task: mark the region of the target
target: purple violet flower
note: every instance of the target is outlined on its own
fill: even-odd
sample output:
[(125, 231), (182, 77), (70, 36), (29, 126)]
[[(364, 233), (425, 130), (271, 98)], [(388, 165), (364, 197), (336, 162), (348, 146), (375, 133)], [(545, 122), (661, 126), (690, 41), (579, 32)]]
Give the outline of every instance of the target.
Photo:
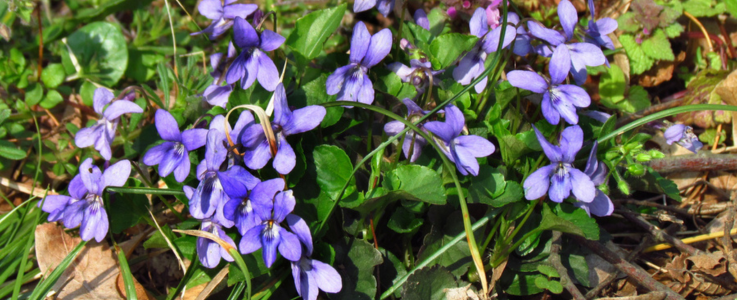
[(666, 138), (666, 142), (670, 145), (676, 142), (683, 147), (695, 153), (704, 146), (703, 144), (693, 132), (693, 127), (682, 124), (676, 124), (667, 128), (664, 133), (664, 137)]
[(328, 95), (333, 95), (337, 94), (337, 100), (355, 101), (367, 104), (371, 104), (374, 99), (374, 91), (372, 82), (367, 75), (368, 69), (377, 64), (386, 57), (391, 48), (392, 42), (392, 35), (390, 29), (383, 29), (371, 37), (371, 35), (363, 22), (359, 21), (354, 27), (353, 35), (351, 40), (350, 57), (350, 64), (339, 68), (327, 78), (326, 86)]
[(424, 10), (422, 9), (418, 9), (413, 13), (413, 18), (416, 24), (423, 28), (427, 30), (430, 30), (430, 24), (426, 14)]
[[(574, 36), (575, 27), (578, 21), (578, 16), (575, 8), (569, 0), (561, 0), (558, 6), (558, 15), (565, 34), (564, 36), (559, 32), (551, 29), (547, 29), (535, 21), (528, 21), (528, 31), (535, 37), (548, 43), (557, 49), (560, 45), (569, 52), (570, 64), (568, 68), (577, 84), (581, 85), (586, 81), (587, 77), (586, 66), (597, 66), (609, 63), (601, 50), (597, 45), (588, 43), (580, 43), (564, 44), (568, 41), (572, 40)], [(542, 49), (537, 50), (538, 53), (545, 55), (550, 52), (547, 46), (541, 45)]]
[[(320, 289), (321, 290), (328, 293), (338, 293), (342, 288), (342, 280), (339, 273), (331, 266), (325, 263), (312, 259), (307, 256), (303, 256), (299, 261), (291, 262), (292, 272), (296, 288), (300, 296), (306, 300), (316, 300)], [(307, 255), (312, 255), (311, 252)]]
[[(207, 238), (199, 237), (198, 236), (196, 245), (199, 258), (202, 265), (208, 268), (215, 268), (220, 262), (221, 258), (229, 262), (233, 262), (234, 258), (230, 255), (228, 251), (222, 247), (218, 243)], [(201, 230), (211, 233), (225, 242), (236, 248), (236, 244), (224, 231), (221, 224), (219, 224), (214, 220), (206, 219), (202, 221)]]
[(250, 195), (251, 200), (255, 210), (261, 220), (263, 220), (261, 224), (249, 229), (240, 241), (239, 247), (242, 254), (249, 254), (263, 247), (262, 256), (267, 267), (271, 267), (276, 259), (277, 248), (282, 256), (291, 261), (297, 261), (301, 258), (302, 250), (299, 239), (297, 235), (288, 231), (280, 225), (291, 212), (294, 208), (296, 201), (291, 190), (283, 191), (284, 183), (283, 179), (279, 178), (274, 180), (279, 184), (258, 185), (259, 189), (254, 189)]
[[(112, 151), (110, 146), (114, 139), (120, 116), (127, 113), (142, 113), (143, 109), (133, 102), (123, 98), (113, 102), (114, 96), (108, 89), (100, 87), (95, 90), (93, 98), (93, 108), (101, 117), (96, 124), (90, 127), (79, 130), (75, 138), (75, 143), (77, 147), (83, 148), (93, 146), (105, 160), (110, 160), (112, 156)], [(109, 103), (110, 105), (105, 108)]]
[(587, 92), (579, 86), (573, 85), (562, 84), (567, 75), (570, 64), (570, 54), (565, 47), (556, 47), (549, 64), (550, 80), (547, 80), (535, 72), (517, 70), (509, 72), (507, 75), (510, 84), (516, 87), (534, 92), (543, 94), (543, 99), (541, 103), (543, 116), (550, 124), (557, 125), (561, 117), (570, 124), (578, 124), (578, 116), (576, 113), (576, 107), (584, 108), (589, 106), (591, 101)]
[(131, 170), (131, 163), (127, 160), (122, 160), (110, 166), (103, 172), (96, 166), (92, 165), (92, 158), (87, 158), (79, 167), (79, 174), (72, 179), (68, 188), (70, 196), (56, 195), (48, 195), (43, 202), (38, 202), (39, 207), (43, 203), (42, 210), (50, 214), (48, 218), (48, 222), (63, 220), (64, 226), (68, 228), (74, 228), (81, 225), (80, 230), (80, 236), (83, 240), (88, 241), (93, 238), (98, 242), (102, 241), (108, 232), (109, 226), (108, 218), (103, 201), (103, 193), (106, 187), (110, 186), (119, 187), (123, 186), (129, 177)]
[(583, 131), (578, 125), (568, 127), (561, 132), (560, 146), (554, 146), (533, 126), (539, 142), (545, 154), (552, 163), (537, 170), (528, 176), (523, 185), (526, 199), (531, 200), (537, 199), (548, 193), (550, 200), (560, 203), (568, 197), (572, 191), (578, 200), (583, 202), (590, 203), (594, 200), (596, 193), (596, 189), (590, 177), (573, 166), (575, 156), (582, 147), (583, 139)]
[[(309, 106), (292, 111), (288, 106), (285, 89), (280, 82), (275, 89), (274, 98), (274, 118), (271, 123), (275, 136), (275, 145), (270, 145), (270, 141), (266, 138), (261, 124), (252, 124), (245, 128), (240, 141), (246, 149), (243, 159), (247, 167), (254, 170), (263, 168), (270, 159), (274, 158), (273, 165), (274, 169), (281, 174), (288, 174), (296, 166), (296, 156), (293, 149), (286, 140), (287, 136), (305, 132), (316, 128), (322, 121), (326, 113), (325, 107), (315, 105)], [(277, 150), (274, 157), (272, 146)]]
[(436, 76), (444, 72), (444, 70), (434, 71), (430, 62), (427, 61), (423, 62), (417, 59), (412, 59), (410, 62), (410, 67), (398, 62), (391, 63), (386, 67), (395, 73), (400, 77), (403, 82), (410, 83), (415, 86), (416, 90), (420, 93), (423, 93), (429, 84), (429, 78), (432, 77), (433, 85), (439, 85), (441, 80)]
[[(500, 26), (489, 31), (486, 11), (479, 7), (474, 13), (469, 23), (470, 29), (470, 33), (480, 38), (476, 45), (462, 58), (458, 65), (453, 71), (453, 78), (462, 85), (467, 85), (482, 74), (485, 68), (485, 61), (489, 53), (496, 52), (501, 36), (502, 27)], [(502, 48), (509, 46), (515, 38), (516, 34), (516, 27), (507, 24), (505, 36), (503, 41)], [(476, 93), (480, 93), (486, 88), (487, 80), (481, 80), (475, 87)]]
[(437, 136), (442, 143), (437, 143), (442, 151), (451, 161), (455, 163), (458, 170), (462, 175), (469, 175), (478, 176), (479, 166), (476, 157), (483, 157), (491, 155), (495, 150), (495, 146), (488, 140), (479, 136), (473, 135), (461, 135), (465, 124), (463, 113), (456, 107), (452, 105), (448, 105), (445, 109), (445, 122), (436, 121), (428, 122), (423, 127)]
[(183, 182), (189, 174), (191, 165), (189, 158), (189, 152), (197, 149), (205, 145), (207, 130), (196, 128), (186, 130), (180, 133), (177, 122), (170, 113), (162, 109), (157, 109), (155, 116), (155, 124), (160, 136), (167, 142), (153, 147), (143, 156), (143, 163), (150, 166), (159, 165), (159, 173), (163, 178), (174, 172), (175, 179), (179, 182)]
[[(589, 215), (593, 214), (600, 217), (608, 216), (612, 214), (614, 209), (614, 206), (608, 195), (596, 188), (596, 194), (593, 201), (589, 203), (583, 202), (578, 202), (574, 203), (575, 206), (584, 209)], [(584, 173), (591, 178), (591, 180), (595, 186), (603, 185), (606, 181), (607, 175), (607, 166), (602, 162), (598, 162), (596, 155), (598, 147), (598, 142), (595, 141), (585, 168)]]
[(202, 0), (198, 6), (199, 13), (214, 21), (206, 28), (199, 32), (192, 33), (191, 35), (198, 35), (206, 32), (211, 40), (213, 40), (229, 29), (233, 24), (233, 20), (237, 17), (246, 18), (258, 9), (257, 4), (233, 4), (238, 0), (225, 0), (223, 5), (222, 0)]
[(248, 89), (258, 77), (259, 84), (269, 91), (273, 91), (279, 81), (279, 73), (274, 63), (271, 59), (265, 52), (273, 51), (281, 46), (286, 39), (274, 31), (266, 29), (260, 34), (253, 28), (253, 26), (241, 17), (236, 17), (234, 28), (234, 40), (236, 45), (241, 48), (241, 52), (231, 65), (225, 76), (228, 84), (232, 84), (239, 80), (241, 81), (241, 88)]
[(236, 57), (237, 52), (231, 40), (229, 44), (228, 49), (226, 54), (222, 53), (216, 53), (210, 56), (210, 60), (213, 71), (210, 73), (213, 78), (213, 83), (204, 90), (203, 99), (211, 105), (225, 108), (233, 88), (233, 84), (222, 84), (224, 77), (222, 77), (228, 63)]
[(608, 49), (614, 50), (615, 48), (612, 39), (607, 35), (613, 32), (618, 28), (618, 24), (616, 20), (609, 18), (603, 18), (594, 22), (592, 16), (592, 20), (589, 21), (589, 28), (585, 31), (587, 35), (585, 38), (586, 42), (604, 47)]
[[(221, 258), (229, 262), (233, 262), (234, 260), (230, 254), (216, 242), (206, 238), (198, 237), (196, 247), (200, 261), (206, 268), (215, 268), (219, 263)], [(232, 239), (226, 234), (222, 228), (223, 226), (213, 219), (208, 218), (203, 220), (202, 221), (200, 230), (208, 232), (220, 238), (225, 242), (236, 248), (236, 245)], [(195, 191), (192, 187), (184, 185), (183, 189), (187, 198), (191, 200), (194, 195)]]
[(259, 182), (244, 198), (233, 198), (225, 205), (225, 216), (229, 219), (234, 221), (239, 232), (243, 237), (250, 229), (260, 225), (264, 221), (256, 210), (258, 206), (255, 202), (262, 201), (260, 202), (271, 201), (276, 193), (284, 189), (285, 183), (283, 179), (279, 178)]
[[(419, 156), (421, 155), (422, 149), (427, 144), (427, 140), (412, 130), (410, 130), (405, 135), (402, 147), (403, 152), (408, 159), (412, 162), (416, 161)], [(406, 119), (409, 121), (413, 122), (427, 114), (429, 112), (423, 110), (413, 101), (406, 97), (403, 101), (408, 111)], [(384, 130), (390, 137), (398, 134), (404, 129), (405, 125), (402, 122), (394, 120), (385, 124)], [(418, 127), (426, 131), (421, 123)], [(412, 152), (410, 155), (410, 148)]]
[(194, 218), (201, 219), (212, 218), (220, 224), (226, 227), (232, 227), (233, 222), (224, 216), (223, 208), (225, 204), (231, 198), (242, 198), (248, 195), (243, 192), (253, 188), (260, 181), (242, 167), (235, 165), (231, 166), (224, 171), (221, 171), (221, 166), (226, 159), (228, 151), (223, 144), (225, 139), (223, 133), (216, 129), (209, 129), (207, 136), (205, 159), (197, 167), (197, 176), (200, 182), (195, 192), (189, 202), (190, 212)]
[(389, 13), (393, 10), (395, 4), (395, 0), (356, 0), (353, 7), (354, 13), (362, 12), (370, 9), (376, 6), (378, 11), (385, 17), (388, 17)]

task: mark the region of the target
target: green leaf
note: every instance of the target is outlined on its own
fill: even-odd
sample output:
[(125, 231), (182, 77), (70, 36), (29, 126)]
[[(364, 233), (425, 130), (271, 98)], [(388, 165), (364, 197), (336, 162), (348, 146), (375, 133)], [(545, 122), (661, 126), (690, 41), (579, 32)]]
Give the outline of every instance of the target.
[(505, 188), (507, 183), (504, 178), (503, 174), (493, 167), (486, 165), (482, 165), (479, 170), (478, 176), (472, 177), (470, 186), (468, 190), (468, 203), (482, 203), (490, 205), (493, 205), (494, 199), (500, 196), (505, 192)]
[[(71, 34), (68, 38), (67, 43), (73, 53), (69, 54), (75, 56), (82, 68), (82, 77), (88, 78), (107, 86), (112, 86), (117, 83), (124, 73), (128, 63), (128, 53), (125, 39), (119, 28), (111, 23), (103, 22), (94, 22), (83, 27)], [(66, 56), (62, 58), (70, 59)]]
[[(110, 231), (115, 234), (120, 233), (129, 228), (137, 224), (143, 217), (148, 215), (148, 200), (145, 194), (123, 193), (115, 195), (114, 200), (112, 197), (111, 199), (108, 212), (110, 224)], [(125, 187), (142, 187), (143, 185), (138, 179), (130, 178)]]
[(340, 243), (334, 245), (336, 255), (334, 265), (344, 267), (338, 268), (338, 272), (341, 276), (343, 285), (341, 291), (336, 294), (331, 294), (330, 298), (336, 300), (353, 300), (374, 299), (377, 291), (377, 281), (373, 274), (375, 266), (381, 264), (383, 260), (380, 252), (365, 240), (355, 239)]
[[(390, 251), (385, 250), (387, 249), (380, 248), (380, 253), (381, 252), (384, 259), (383, 263), (379, 267), (379, 274), (383, 274), (380, 277), (382, 287), (388, 287), (393, 285), (397, 283), (399, 279), (403, 277), (407, 274), (407, 270), (405, 264)], [(402, 286), (400, 286), (396, 289), (394, 294), (396, 298), (400, 297), (403, 290)]]
[(57, 91), (55, 90), (49, 90), (46, 95), (43, 99), (39, 104), (42, 108), (50, 109), (54, 107), (58, 104), (62, 102), (63, 102), (63, 98), (61, 94)]
[(668, 38), (674, 38), (679, 37), (681, 33), (685, 30), (683, 26), (679, 23), (674, 23), (663, 29), (663, 30), (665, 34)]
[(543, 205), (542, 220), (536, 230), (542, 231), (547, 230), (554, 230), (577, 235), (584, 236), (583, 230), (575, 224), (566, 219), (562, 218), (557, 215), (550, 209), (549, 204)]
[(547, 286), (547, 290), (555, 294), (559, 294), (562, 293), (563, 289), (563, 288), (562, 284), (558, 281), (554, 280), (552, 280), (548, 282)]
[(403, 191), (408, 199), (441, 205), (446, 203), (446, 197), (442, 179), (436, 171), (428, 167), (417, 165), (403, 165), (391, 171), (386, 177), (384, 181), (384, 185), (388, 190), (395, 191)]
[(41, 75), (41, 79), (45, 86), (50, 89), (56, 88), (58, 86), (63, 83), (66, 75), (64, 69), (63, 65), (56, 63), (52, 64), (48, 64), (43, 70)]
[(328, 145), (322, 145), (315, 147), (313, 153), (314, 161), (317, 174), (316, 180), (322, 191), (326, 192), (332, 200), (336, 199), (346, 183), (349, 183), (347, 188), (343, 197), (350, 195), (355, 192), (355, 179), (351, 177), (353, 166), (350, 159), (343, 149), (336, 146)]
[(626, 89), (627, 84), (625, 81), (625, 75), (621, 69), (617, 65), (613, 64), (609, 69), (608, 72), (602, 74), (599, 84), (599, 92), (601, 96), (601, 102), (606, 106), (612, 108), (616, 108), (616, 104), (624, 100), (624, 92)]
[(437, 70), (444, 69), (451, 65), (454, 61), (458, 59), (461, 54), (471, 49), (477, 42), (478, 38), (474, 36), (456, 33), (449, 33), (437, 37), (430, 43), (430, 51), (437, 63), (433, 62), (433, 68)]
[(553, 210), (557, 216), (575, 225), (581, 232), (584, 237), (591, 240), (598, 240), (600, 231), (595, 219), (591, 218), (583, 209), (577, 208), (567, 202), (553, 205)]
[(726, 7), (724, 1), (718, 0), (690, 0), (683, 2), (683, 9), (691, 14), (696, 17), (709, 17), (717, 15), (722, 13), (726, 11)]
[[(311, 105), (318, 105), (322, 103), (332, 102), (336, 100), (337, 96), (335, 95), (327, 95), (326, 88), (326, 81), (328, 77), (324, 72), (321, 76), (303, 85), (298, 89), (294, 93), (290, 99), (290, 102), (298, 105), (304, 101), (304, 106)], [(344, 109), (343, 107), (330, 107), (326, 109), (326, 114), (321, 124), (322, 129), (333, 125), (339, 121), (343, 113)]]
[(414, 214), (405, 208), (400, 206), (393, 212), (389, 219), (387, 223), (387, 227), (398, 233), (409, 233), (413, 232), (420, 227), (423, 223), (423, 218), (416, 218)]
[(510, 273), (509, 277), (504, 276), (503, 280), (506, 285), (505, 292), (515, 296), (527, 296), (537, 294), (545, 291), (545, 288), (540, 288), (536, 286), (535, 282), (538, 278), (542, 278), (543, 275), (536, 273), (520, 273), (516, 272), (514, 273)]
[(619, 37), (620, 42), (625, 50), (627, 55), (630, 60), (631, 72), (632, 74), (637, 75), (641, 74), (650, 69), (654, 63), (653, 59), (646, 55), (642, 48), (635, 40), (634, 36), (628, 34), (624, 34)]
[[(463, 227), (462, 216), (459, 210), (450, 214), (445, 213), (448, 217), (441, 219), (445, 223), (434, 222), (431, 231), (424, 237), (422, 246), (417, 256), (416, 261), (423, 261), (454, 239), (456, 235), (464, 231)], [(469, 246), (466, 239), (464, 238), (439, 256), (427, 265), (428, 267), (436, 265), (440, 265), (446, 268), (456, 276), (463, 276), (468, 270), (472, 262)], [(437, 208), (443, 209), (443, 207), (437, 206)], [(448, 210), (447, 206), (444, 210)]]
[(652, 168), (648, 167), (648, 175), (653, 177), (659, 186), (666, 195), (671, 198), (675, 200), (680, 202), (682, 199), (678, 186), (673, 181), (663, 177), (657, 172), (655, 172)]
[(538, 265), (537, 266), (537, 270), (541, 273), (545, 275), (550, 278), (556, 278), (560, 277), (560, 276), (557, 270), (553, 267), (549, 265), (544, 264), (540, 264)]
[(725, 4), (726, 8), (732, 16), (733, 18), (737, 17), (737, 0), (725, 0)]
[(32, 106), (37, 104), (42, 100), (43, 94), (43, 88), (40, 84), (36, 83), (32, 83), (26, 90), (25, 99), (25, 101), (28, 106)]
[(426, 267), (419, 270), (409, 276), (403, 287), (402, 299), (407, 300), (443, 299), (445, 299), (445, 290), (458, 287), (455, 276), (446, 269), (437, 265), (433, 267)]
[(318, 56), (322, 50), (324, 42), (335, 32), (341, 21), (345, 12), (347, 4), (345, 3), (336, 7), (319, 10), (306, 15), (296, 21), (295, 28), (286, 39), (285, 44), (309, 60), (311, 60)]
[(617, 20), (618, 24), (618, 29), (623, 31), (626, 32), (634, 32), (638, 31), (640, 28), (639, 22), (638, 24), (636, 20), (637, 15), (635, 13), (631, 12), (627, 12), (619, 17)]
[(15, 66), (18, 70), (22, 70), (25, 69), (26, 63), (25, 57), (21, 51), (14, 47), (10, 49), (10, 61), (12, 61), (15, 65)]
[(644, 53), (648, 56), (656, 60), (674, 61), (675, 57), (671, 48), (671, 45), (666, 35), (662, 29), (656, 29), (650, 37), (642, 42), (641, 47)]
[(0, 140), (0, 156), (13, 160), (20, 160), (26, 157), (26, 151), (19, 149), (12, 143), (4, 140)]

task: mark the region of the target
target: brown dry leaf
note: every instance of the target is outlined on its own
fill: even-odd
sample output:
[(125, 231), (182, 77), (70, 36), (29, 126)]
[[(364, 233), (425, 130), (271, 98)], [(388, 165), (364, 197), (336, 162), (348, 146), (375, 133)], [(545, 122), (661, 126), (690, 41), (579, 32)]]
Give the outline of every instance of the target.
[(688, 253), (683, 253), (678, 256), (674, 257), (674, 259), (670, 262), (665, 265), (664, 269), (668, 271), (668, 275), (672, 278), (676, 280), (681, 283), (686, 283), (690, 281), (691, 277), (688, 271), (686, 263), (686, 259), (688, 258)]
[(676, 66), (685, 60), (686, 56), (686, 52), (682, 50), (676, 57), (675, 61), (660, 61), (652, 68), (638, 77), (638, 82), (641, 86), (646, 87), (651, 87), (656, 86), (671, 79)]
[(202, 291), (206, 288), (207, 284), (208, 283), (203, 283), (205, 284), (198, 285), (192, 288), (189, 288), (184, 291), (184, 295), (179, 299), (183, 300), (196, 300), (196, 299)]
[(686, 260), (694, 264), (688, 268), (692, 271), (696, 271), (714, 276), (718, 276), (727, 272), (727, 259), (722, 251), (715, 251), (715, 252), (688, 257)]
[(480, 299), (477, 293), (470, 288), (471, 284), (464, 287), (462, 287), (449, 289), (445, 289), (446, 297), (447, 300), (478, 300)]
[(737, 193), (737, 176), (731, 173), (725, 172), (717, 172), (716, 176), (710, 176), (709, 181), (713, 186), (721, 191), (725, 195), (733, 197), (733, 193)]
[[(115, 257), (107, 243), (98, 243), (90, 241), (65, 271), (51, 289), (56, 292), (56, 299), (124, 299), (119, 293), (116, 286), (116, 278), (120, 272)], [(36, 255), (38, 259), (39, 268), (42, 274), (47, 274), (62, 261), (81, 240), (80, 238), (74, 238), (64, 232), (63, 228), (54, 223), (45, 223), (38, 226), (35, 231), (36, 248)], [(137, 294), (139, 299), (148, 299), (147, 294)]]

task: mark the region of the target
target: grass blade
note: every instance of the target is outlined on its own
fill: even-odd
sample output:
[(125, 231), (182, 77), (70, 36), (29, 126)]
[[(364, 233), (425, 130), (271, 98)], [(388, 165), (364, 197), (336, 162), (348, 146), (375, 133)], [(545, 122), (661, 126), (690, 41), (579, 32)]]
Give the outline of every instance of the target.
[(125, 253), (118, 245), (115, 245), (116, 252), (118, 253), (118, 258), (121, 272), (123, 277), (124, 283), (127, 299), (132, 300), (137, 300), (137, 297), (135, 285), (128, 263)]
[(29, 298), (29, 300), (38, 300), (45, 299), (46, 296), (65, 270), (66, 270), (77, 255), (84, 247), (88, 241), (81, 241), (62, 261), (47, 278), (47, 279), (38, 284)]

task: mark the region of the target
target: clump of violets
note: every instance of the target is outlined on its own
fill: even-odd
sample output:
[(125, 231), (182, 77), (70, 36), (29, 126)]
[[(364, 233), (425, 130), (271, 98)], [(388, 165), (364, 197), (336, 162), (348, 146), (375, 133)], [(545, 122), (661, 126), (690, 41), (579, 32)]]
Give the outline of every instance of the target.
[(695, 153), (704, 146), (703, 144), (693, 132), (693, 127), (682, 124), (675, 124), (665, 129), (664, 136), (668, 145), (672, 145), (673, 143), (677, 143), (683, 147)]
[(257, 78), (260, 85), (265, 89), (273, 92), (279, 82), (279, 73), (274, 63), (266, 53), (274, 50), (280, 47), (284, 43), (285, 38), (273, 31), (266, 29), (259, 34), (250, 23), (240, 17), (236, 17), (234, 27), (234, 40), (236, 45), (241, 48), (241, 52), (235, 59), (230, 66), (225, 76), (228, 84), (233, 84), (240, 80), (241, 89), (248, 89)]
[[(605, 193), (598, 189), (596, 189), (596, 193), (594, 199), (590, 203), (578, 201), (574, 205), (585, 210), (589, 216), (592, 214), (601, 217), (610, 216), (614, 210), (614, 206), (610, 198)], [(599, 142), (595, 141), (585, 167), (584, 173), (589, 177), (595, 186), (599, 186), (606, 183), (607, 175), (607, 167), (603, 162), (599, 162), (596, 156)]]
[(535, 200), (543, 196), (547, 193), (550, 200), (561, 203), (573, 193), (579, 201), (587, 203), (593, 202), (596, 195), (596, 188), (590, 177), (586, 174), (573, 166), (576, 155), (583, 145), (583, 131), (578, 125), (567, 127), (561, 134), (559, 146), (551, 145), (537, 128), (533, 126), (538, 140), (544, 152), (551, 164), (543, 167), (530, 174), (523, 184), (526, 199)]
[(355, 13), (366, 11), (376, 6), (377, 10), (385, 17), (389, 15), (393, 9), (395, 4), (395, 0), (355, 0), (354, 3), (353, 9)]
[[(426, 139), (411, 129), (405, 135), (402, 149), (405, 156), (412, 162), (416, 161), (419, 156), (421, 155), (422, 149), (427, 143)], [(422, 110), (416, 103), (408, 98), (405, 98), (403, 102), (407, 108), (407, 120), (413, 123), (428, 113), (429, 111)], [(384, 130), (390, 137), (398, 134), (404, 129), (405, 125), (401, 121), (394, 120), (385, 124)], [(419, 124), (416, 126), (426, 132), (427, 132), (424, 128), (423, 124)]]
[(369, 32), (364, 23), (359, 21), (354, 27), (353, 36), (351, 40), (350, 55), (350, 64), (339, 68), (332, 74), (328, 78), (326, 83), (327, 95), (337, 95), (337, 100), (341, 100), (359, 102), (367, 104), (371, 104), (374, 99), (374, 92), (373, 85), (367, 74), (369, 69), (377, 64), (386, 57), (391, 49), (392, 41), (392, 35), (390, 29), (383, 29), (372, 36)]
[(578, 22), (578, 17), (576, 9), (569, 0), (561, 0), (558, 6), (558, 14), (561, 25), (564, 31), (563, 34), (555, 30), (549, 29), (534, 21), (528, 21), (528, 29), (530, 34), (539, 40), (547, 42), (549, 45), (539, 45), (536, 52), (544, 56), (548, 56), (553, 52), (552, 48), (564, 50), (568, 52), (569, 64), (566, 68), (572, 75), (576, 83), (580, 85), (586, 81), (587, 77), (586, 67), (603, 65), (608, 63), (606, 58), (598, 45), (584, 42), (572, 42), (574, 39), (575, 27)]
[(159, 173), (162, 177), (166, 177), (173, 172), (175, 179), (179, 182), (183, 182), (190, 173), (191, 164), (189, 158), (189, 152), (198, 149), (205, 145), (207, 130), (198, 128), (189, 129), (182, 132), (178, 129), (178, 124), (172, 115), (164, 109), (157, 109), (155, 116), (155, 125), (160, 136), (166, 141), (159, 145), (153, 147), (143, 156), (143, 163), (150, 166), (159, 165)]
[(512, 71), (507, 74), (508, 80), (512, 86), (531, 91), (535, 93), (543, 94), (541, 105), (543, 115), (550, 124), (557, 125), (561, 117), (570, 124), (577, 124), (579, 118), (576, 112), (576, 107), (582, 108), (589, 107), (591, 100), (587, 92), (582, 88), (576, 85), (562, 84), (567, 76), (571, 60), (569, 52), (565, 50), (565, 47), (557, 47), (554, 52), (550, 61), (549, 67), (550, 79), (546, 79), (535, 72), (518, 70)]
[(274, 94), (274, 118), (271, 124), (276, 141), (269, 141), (265, 134), (261, 124), (253, 124), (244, 129), (241, 141), (246, 150), (244, 156), (244, 163), (251, 169), (257, 170), (263, 168), (270, 159), (274, 157), (273, 166), (280, 174), (288, 174), (296, 166), (296, 156), (293, 149), (286, 139), (287, 136), (302, 133), (317, 128), (324, 118), (326, 111), (324, 107), (315, 105), (302, 108), (293, 111), (289, 108), (284, 87), (279, 82)]
[(462, 112), (456, 107), (452, 105), (445, 106), (445, 121), (433, 121), (425, 124), (424, 128), (433, 133), (439, 140), (438, 144), (441, 150), (456, 166), (459, 172), (463, 175), (469, 175), (477, 176), (480, 168), (476, 158), (490, 156), (495, 150), (495, 146), (486, 139), (475, 135), (461, 135), (465, 125), (465, 120)]
[[(469, 23), (470, 29), (470, 33), (480, 38), (476, 45), (462, 58), (458, 65), (453, 71), (453, 78), (460, 84), (465, 85), (469, 84), (484, 72), (486, 59), (489, 53), (496, 52), (498, 49), (503, 27), (499, 26), (489, 31), (489, 27), (487, 19), (487, 14), (484, 9), (479, 7), (474, 13)], [(507, 25), (504, 37), (502, 43), (502, 48), (509, 46), (515, 38), (516, 34), (516, 28), (511, 25)], [(487, 80), (481, 80), (475, 87), (476, 93), (480, 93), (486, 88)]]
[(242, 254), (249, 254), (261, 248), (264, 261), (267, 267), (271, 267), (277, 257), (277, 250), (285, 258), (291, 261), (298, 261), (302, 254), (300, 240), (296, 234), (288, 231), (280, 225), (293, 210), (296, 202), (291, 190), (283, 191), (285, 184), (284, 179), (276, 178), (256, 185), (250, 195), (255, 210), (261, 220), (261, 224), (254, 226), (245, 233), (240, 241), (239, 248)]
[(204, 16), (214, 21), (210, 25), (203, 30), (199, 32), (192, 33), (191, 35), (208, 34), (209, 38), (213, 40), (224, 33), (233, 26), (233, 20), (238, 17), (242, 18), (246, 18), (258, 10), (258, 6), (255, 4), (236, 4), (237, 0), (210, 0), (202, 0), (198, 6), (198, 11)]
[(70, 196), (58, 195), (49, 195), (42, 201), (38, 203), (44, 212), (49, 213), (48, 222), (62, 220), (66, 228), (74, 228), (81, 225), (80, 230), (80, 236), (83, 240), (88, 241), (93, 238), (100, 243), (105, 237), (109, 228), (108, 216), (103, 204), (103, 192), (108, 186), (119, 187), (124, 185), (131, 173), (131, 163), (127, 160), (122, 160), (110, 166), (103, 173), (96, 165), (94, 167), (92, 158), (88, 158), (79, 166), (79, 174), (72, 179), (68, 188)]
[(143, 109), (133, 102), (126, 99), (119, 99), (114, 102), (114, 95), (108, 89), (100, 87), (95, 90), (93, 98), (93, 105), (94, 109), (101, 117), (93, 126), (79, 130), (75, 137), (75, 143), (77, 147), (83, 148), (93, 146), (105, 160), (110, 160), (112, 157), (111, 145), (114, 139), (116, 130), (119, 123), (119, 119), (123, 114), (132, 113), (142, 113)]

